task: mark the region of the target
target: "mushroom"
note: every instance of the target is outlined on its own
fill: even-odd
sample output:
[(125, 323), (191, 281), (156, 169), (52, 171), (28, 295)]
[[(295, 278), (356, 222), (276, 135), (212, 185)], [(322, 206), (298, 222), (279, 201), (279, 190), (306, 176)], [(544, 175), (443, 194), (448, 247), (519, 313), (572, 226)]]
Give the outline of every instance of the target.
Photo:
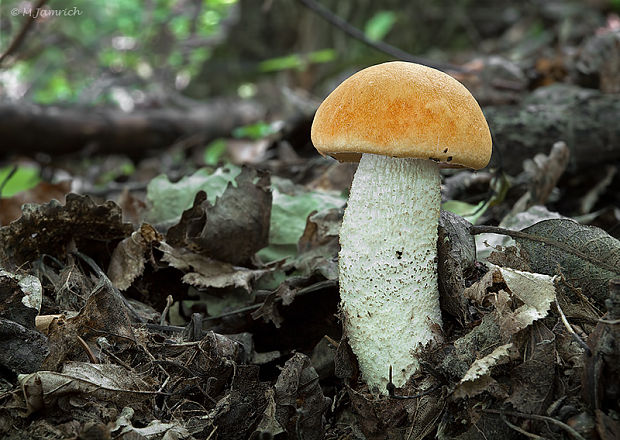
[(403, 387), (419, 367), (418, 357), (420, 350), (441, 341), (442, 322), (437, 281), (437, 236), (440, 207), (440, 166), (479, 168), (485, 167), (490, 159), (492, 143), (489, 128), (477, 101), (461, 83), (443, 72), (417, 64), (404, 62), (390, 62), (368, 67), (348, 78), (333, 91), (317, 109), (310, 134), (317, 151), (341, 161), (359, 161), (340, 232), (341, 249), (339, 257), (341, 309), (345, 336), (357, 358), (362, 378), (372, 390), (376, 388), (385, 395), (389, 381), (389, 370), (393, 369), (392, 384), (397, 387)]

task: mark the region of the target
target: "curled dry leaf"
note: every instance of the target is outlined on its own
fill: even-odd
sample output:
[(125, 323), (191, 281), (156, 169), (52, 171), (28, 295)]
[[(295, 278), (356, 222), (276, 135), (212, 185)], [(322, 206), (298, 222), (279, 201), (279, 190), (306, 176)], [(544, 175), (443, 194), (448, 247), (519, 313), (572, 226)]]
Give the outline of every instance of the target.
[(286, 432), (282, 426), (281, 426), (276, 417), (277, 407), (275, 399), (275, 389), (272, 388), (266, 391), (267, 405), (263, 413), (260, 421), (253, 434), (261, 435), (265, 436), (270, 434), (274, 438), (278, 435)]
[(333, 208), (318, 212), (314, 212), (308, 215), (305, 229), (299, 240), (297, 247), (298, 253), (291, 263), (294, 267), (302, 273), (309, 275), (317, 271), (328, 280), (337, 280), (338, 276), (338, 271), (337, 256), (340, 249), (339, 240), (339, 232), (342, 220), (343, 213), (342, 209)]
[(205, 256), (183, 249), (174, 248), (166, 243), (162, 241), (157, 247), (164, 253), (162, 260), (166, 262), (171, 266), (187, 273), (182, 278), (183, 282), (197, 287), (206, 288), (211, 287), (218, 288), (222, 288), (231, 286), (243, 288), (249, 292), (251, 289), (251, 282), (271, 269), (250, 269), (215, 260)]
[[(494, 303), (499, 317), (499, 323), (501, 330), (502, 340), (507, 341), (514, 334), (529, 326), (535, 321), (547, 316), (552, 302), (556, 300), (554, 281), (555, 277), (546, 275), (493, 266), (491, 270), (477, 283), (466, 289), (464, 295), (468, 298), (480, 304), (491, 298)], [(488, 292), (490, 286), (505, 283), (508, 291)]]
[(518, 298), (523, 304), (515, 309), (512, 315), (505, 320), (514, 322), (514, 333), (523, 329), (530, 325), (535, 321), (543, 318), (547, 316), (552, 302), (556, 299), (555, 294), (554, 277), (535, 273), (526, 272), (504, 268), (499, 268), (502, 276), (508, 288), (514, 297)]
[(157, 439), (172, 440), (179, 440), (193, 438), (188, 430), (179, 422), (175, 422), (165, 423), (159, 420), (152, 420), (146, 427), (135, 427), (130, 424), (125, 425), (119, 432), (115, 433), (114, 438), (119, 440), (132, 439), (140, 439), (153, 440)]
[[(64, 311), (77, 311), (81, 310), (86, 302), (89, 292), (91, 292), (94, 286), (94, 281), (81, 270), (74, 258), (69, 257), (68, 262), (57, 275), (54, 269), (48, 266), (45, 269), (46, 275), (51, 281), (56, 302), (59, 308)], [(37, 260), (40, 262), (39, 267), (45, 266), (42, 260)]]
[(20, 274), (16, 274), (0, 269), (0, 317), (14, 321), (29, 328), (34, 328), (34, 322), (35, 316), (39, 313), (41, 306), (43, 294), (43, 289), (40, 280), (32, 275)]
[(439, 222), (438, 247), (438, 277), (441, 305), (442, 309), (454, 316), (462, 323), (471, 321), (466, 298), (462, 295), (466, 285), (466, 280), (475, 270), (476, 250), (474, 237), (469, 232), (470, 223), (461, 217), (448, 211), (442, 210)]
[(537, 414), (547, 408), (552, 391), (556, 374), (554, 366), (557, 353), (555, 346), (555, 335), (541, 323), (534, 323), (530, 336), (532, 343), (526, 359), (511, 371), (512, 387), (512, 393), (506, 401), (512, 405), (516, 410), (527, 413)]
[(209, 331), (201, 340), (194, 343), (176, 344), (165, 344), (153, 347), (153, 351), (164, 353), (167, 359), (186, 367), (191, 377), (185, 379), (189, 380), (197, 377), (201, 380), (209, 383), (209, 394), (218, 395), (224, 390), (226, 384), (234, 373), (236, 363), (240, 363), (246, 354), (241, 344), (226, 336)]
[(87, 343), (103, 335), (111, 341), (117, 341), (121, 343), (126, 343), (135, 339), (127, 307), (120, 297), (112, 291), (113, 287), (101, 283), (88, 298), (84, 306), (78, 315), (67, 319), (60, 319), (50, 325), (49, 342), (50, 352), (42, 367), (52, 370), (57, 370), (66, 360), (86, 359), (85, 349), (80, 343), (78, 337)]
[(217, 427), (218, 438), (235, 439), (246, 439), (259, 422), (268, 404), (268, 391), (271, 387), (259, 381), (259, 367), (254, 365), (238, 365), (232, 380), (230, 392), (220, 400), (209, 417), (212, 421), (213, 427)]
[(111, 364), (97, 364), (77, 362), (68, 362), (63, 365), (62, 372), (44, 371), (19, 376), (19, 381), (27, 403), (28, 411), (32, 413), (54, 405), (59, 398), (69, 395), (95, 398), (100, 400), (114, 402), (120, 405), (128, 405), (150, 399), (156, 392), (150, 389), (144, 380), (134, 374), (130, 374), (125, 368)]
[(32, 261), (42, 254), (47, 254), (63, 259), (66, 253), (68, 244), (73, 242), (79, 250), (95, 242), (102, 242), (122, 239), (130, 235), (134, 227), (128, 223), (123, 223), (121, 209), (114, 203), (109, 201), (97, 206), (90, 197), (70, 193), (66, 198), (66, 205), (61, 205), (56, 199), (44, 205), (24, 204), (22, 217), (7, 226), (0, 228), (0, 241), (3, 245), (0, 249), (0, 262), (4, 268), (25, 264)]
[(112, 283), (120, 290), (125, 290), (130, 287), (134, 280), (143, 274), (145, 266), (146, 253), (154, 244), (162, 239), (161, 235), (150, 225), (145, 223), (141, 226), (139, 231), (133, 232), (131, 236), (121, 241), (113, 251), (108, 270), (108, 275)]
[[(509, 397), (509, 390), (500, 385), (491, 375), (493, 367), (505, 364), (513, 360), (511, 356), (520, 349), (514, 338), (518, 333), (538, 322), (548, 315), (551, 303), (556, 300), (554, 282), (555, 277), (493, 266), (481, 280), (464, 291), (465, 296), (480, 305), (492, 305), (495, 309), (484, 316), (482, 323), (467, 335), (454, 342), (454, 352), (450, 353), (447, 360), (442, 360), (441, 368), (453, 375), (459, 371), (453, 365), (461, 365), (468, 360), (474, 359), (456, 387), (453, 397), (457, 399), (475, 396), (483, 392), (487, 392), (496, 397), (504, 399)], [(538, 390), (525, 389), (512, 395), (514, 402), (524, 409), (529, 403), (528, 396), (538, 393), (547, 394), (554, 375), (552, 367), (551, 376), (539, 375)], [(549, 355), (548, 350), (528, 357), (529, 363), (516, 368), (515, 373), (521, 378), (535, 366), (549, 368), (550, 364), (540, 356)], [(475, 359), (480, 350), (499, 343), (503, 344), (481, 358)], [(485, 339), (484, 348), (479, 347), (481, 337)], [(555, 353), (554, 343), (548, 349)], [(546, 329), (541, 326), (537, 334)]]
[(490, 392), (497, 397), (506, 397), (506, 391), (502, 389), (495, 379), (491, 378), (491, 368), (507, 363), (510, 359), (510, 350), (514, 345), (510, 343), (499, 346), (488, 355), (477, 360), (472, 364), (455, 389), (453, 397), (456, 398), (474, 397), (484, 391)]
[(229, 183), (221, 197), (212, 205), (207, 199), (207, 194), (201, 191), (196, 195), (193, 206), (184, 212), (178, 224), (170, 228), (167, 235), (167, 242), (174, 246), (190, 248), (199, 254), (221, 261), (233, 264), (241, 264), (246, 262), (259, 250), (268, 244), (272, 197), (271, 195), (269, 174), (245, 166), (235, 180), (235, 185)]

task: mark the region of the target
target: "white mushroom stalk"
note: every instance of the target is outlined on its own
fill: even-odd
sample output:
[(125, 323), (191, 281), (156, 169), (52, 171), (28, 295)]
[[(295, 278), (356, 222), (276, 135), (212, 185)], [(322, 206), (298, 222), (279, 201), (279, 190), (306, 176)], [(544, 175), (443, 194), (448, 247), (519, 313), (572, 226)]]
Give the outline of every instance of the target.
[(418, 368), (417, 351), (440, 339), (441, 316), (437, 283), (436, 262), (437, 231), (440, 205), (440, 181), (438, 164), (428, 160), (386, 157), (372, 154), (363, 154), (354, 178), (340, 234), (341, 251), (339, 256), (340, 276), (340, 290), (345, 331), (350, 345), (358, 360), (363, 379), (371, 389), (376, 386), (380, 392), (386, 393), (389, 367), (393, 367), (393, 384), (401, 388)]

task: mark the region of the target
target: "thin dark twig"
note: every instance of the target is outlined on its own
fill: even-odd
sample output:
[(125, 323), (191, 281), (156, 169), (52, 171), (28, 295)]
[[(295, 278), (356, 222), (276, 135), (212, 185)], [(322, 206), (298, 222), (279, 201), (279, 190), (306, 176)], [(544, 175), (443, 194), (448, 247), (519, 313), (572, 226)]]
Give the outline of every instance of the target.
[(0, 197), (6, 185), (15, 174), (18, 170), (18, 166), (14, 165), (7, 175), (0, 184)]
[[(15, 37), (11, 42), (6, 50), (0, 56), (0, 65), (9, 56), (16, 51), (23, 42), (26, 36), (30, 29), (34, 25), (36, 18), (37, 14), (31, 12), (18, 33)], [(31, 11), (40, 9), (48, 0), (40, 0), (34, 7)]]
[(299, 0), (300, 3), (318, 15), (327, 22), (354, 38), (374, 49), (389, 55), (402, 61), (413, 62), (444, 71), (463, 72), (466, 70), (462, 67), (448, 63), (441, 63), (431, 62), (425, 59), (414, 56), (396, 47), (384, 42), (369, 39), (363, 32), (338, 16), (322, 5), (313, 0)]
[(506, 411), (491, 409), (485, 409), (482, 411), (489, 413), (502, 415), (503, 414), (513, 417), (527, 418), (540, 421), (548, 422), (556, 425), (560, 427), (570, 434), (574, 438), (578, 440), (586, 440), (578, 432), (568, 425), (558, 420), (551, 417), (534, 414), (529, 414), (510, 411)]
[(486, 233), (490, 233), (509, 236), (513, 238), (520, 238), (543, 243), (550, 245), (578, 257), (591, 263), (615, 273), (618, 273), (618, 268), (603, 261), (597, 259), (559, 241), (535, 235), (521, 231), (516, 231), (494, 226), (474, 226), (476, 225), (470, 227), (470, 234), (475, 235)]

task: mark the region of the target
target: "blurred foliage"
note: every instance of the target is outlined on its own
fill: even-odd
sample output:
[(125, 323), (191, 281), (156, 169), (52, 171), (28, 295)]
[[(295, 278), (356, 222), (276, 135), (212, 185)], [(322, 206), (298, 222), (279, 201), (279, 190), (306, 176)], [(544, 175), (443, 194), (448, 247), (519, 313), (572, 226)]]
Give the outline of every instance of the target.
[[(333, 88), (332, 79), (366, 65), (387, 61), (390, 57), (347, 35), (294, 0), (108, 0), (104, 2), (72, 2), (68, 0), (56, 0), (44, 6), (55, 11), (78, 9), (79, 15), (40, 18), (16, 54), (0, 71), (0, 98), (23, 99), (43, 103), (63, 101), (91, 104), (114, 102), (127, 112), (140, 105), (161, 105), (177, 91), (198, 99), (229, 93), (245, 98), (260, 97), (265, 78), (283, 87), (306, 89), (319, 96)], [(407, 52), (437, 61), (449, 61), (456, 51), (472, 50), (482, 54), (509, 47), (513, 61), (527, 57), (537, 49), (554, 44), (557, 28), (561, 27), (565, 35), (584, 35), (578, 28), (600, 25), (601, 13), (583, 14), (587, 8), (578, 0), (518, 3), (507, 0), (396, 0), (343, 2), (339, 0), (320, 0), (320, 4), (373, 40), (388, 43)], [(5, 49), (19, 32), (27, 17), (9, 12), (29, 4), (22, 0), (3, 0), (0, 18), (0, 50)], [(603, 0), (599, 8), (607, 10), (620, 10), (620, 0)], [(522, 36), (515, 41), (510, 40), (520, 32)]]
[(22, 191), (24, 191), (34, 187), (41, 181), (38, 168), (27, 166), (10, 165), (0, 168), (0, 195), (3, 197), (10, 197)]
[(396, 21), (396, 14), (392, 11), (380, 11), (368, 20), (365, 27), (365, 35), (372, 40), (381, 40), (389, 33)]
[(207, 145), (204, 150), (203, 157), (204, 164), (213, 166), (218, 164), (223, 158), (226, 152), (227, 148), (227, 144), (225, 139), (219, 138), (214, 140)]
[(260, 121), (256, 123), (238, 127), (233, 130), (232, 135), (236, 138), (246, 138), (256, 140), (264, 138), (275, 132), (276, 130), (272, 125), (264, 121)]
[(336, 51), (332, 49), (325, 49), (303, 54), (291, 54), (286, 56), (269, 59), (264, 61), (259, 64), (259, 69), (263, 72), (272, 72), (290, 69), (301, 70), (306, 70), (310, 64), (326, 63), (334, 60), (337, 55)]
[[(0, 86), (11, 99), (27, 98), (40, 103), (49, 103), (57, 101), (81, 102), (114, 101), (115, 97), (108, 88), (122, 77), (128, 79), (122, 82), (136, 86), (148, 84), (153, 78), (181, 89), (198, 73), (203, 62), (210, 57), (212, 43), (218, 36), (221, 21), (226, 19), (237, 0), (155, 0), (147, 2), (136, 0), (107, 0), (103, 2), (76, 2), (68, 0), (57, 0), (48, 4), (44, 8), (60, 11), (77, 10), (77, 15), (62, 15), (37, 19), (36, 32), (31, 32), (24, 47), (20, 48), (19, 57), (0, 76)], [(2, 29), (0, 43), (2, 50), (8, 46), (27, 18), (26, 11), (16, 15), (5, 13), (0, 17)], [(1, 3), (3, 11), (24, 11), (28, 4), (20, 0), (6, 0)]]
[(103, 188), (111, 182), (116, 181), (125, 177), (130, 176), (135, 172), (136, 168), (132, 161), (128, 158), (121, 158), (119, 163), (117, 163), (115, 167), (102, 173), (98, 178), (96, 182), (96, 185)]

